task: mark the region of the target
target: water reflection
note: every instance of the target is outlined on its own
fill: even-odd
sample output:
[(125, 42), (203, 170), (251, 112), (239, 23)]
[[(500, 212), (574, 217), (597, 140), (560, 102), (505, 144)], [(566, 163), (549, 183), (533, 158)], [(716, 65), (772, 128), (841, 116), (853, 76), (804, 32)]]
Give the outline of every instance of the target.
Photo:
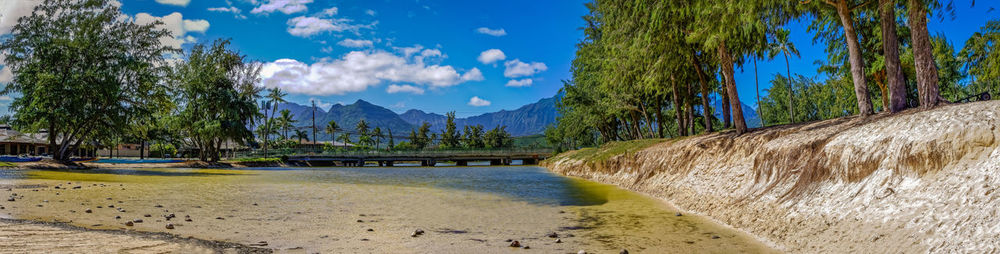
[(262, 168), (222, 170), (214, 169), (105, 169), (83, 170), (22, 170), (0, 171), (0, 179), (31, 179), (112, 182), (129, 182), (190, 181), (196, 179), (230, 180), (303, 185), (329, 183), (440, 188), (493, 194), (517, 200), (543, 205), (572, 206), (586, 206), (601, 205), (608, 202), (608, 186), (557, 175), (538, 167), (474, 167), (427, 167), (345, 168), (341, 167), (319, 168)]

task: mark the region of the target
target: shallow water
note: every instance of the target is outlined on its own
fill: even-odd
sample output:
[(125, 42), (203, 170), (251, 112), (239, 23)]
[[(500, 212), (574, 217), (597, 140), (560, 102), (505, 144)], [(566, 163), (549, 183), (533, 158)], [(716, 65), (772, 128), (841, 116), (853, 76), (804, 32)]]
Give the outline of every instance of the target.
[[(507, 239), (517, 240), (538, 252), (617, 251), (625, 248), (633, 252), (770, 252), (767, 248), (745, 235), (695, 216), (675, 216), (676, 210), (658, 201), (608, 185), (556, 175), (538, 167), (403, 167), (381, 168), (352, 168), (160, 169), (61, 171), (37, 170), (0, 170), (0, 195), (18, 195), (16, 202), (0, 201), (0, 215), (9, 218), (64, 222), (88, 228), (160, 231), (204, 239), (250, 244), (268, 243), (266, 247), (291, 252), (505, 252), (518, 250), (507, 247)], [(124, 221), (143, 218), (143, 223), (125, 227)], [(424, 236), (410, 237), (415, 228), (427, 231)], [(546, 234), (558, 232), (561, 244)], [(164, 216), (172, 213), (177, 216), (169, 221)], [(167, 223), (173, 224), (176, 229), (165, 229)]]

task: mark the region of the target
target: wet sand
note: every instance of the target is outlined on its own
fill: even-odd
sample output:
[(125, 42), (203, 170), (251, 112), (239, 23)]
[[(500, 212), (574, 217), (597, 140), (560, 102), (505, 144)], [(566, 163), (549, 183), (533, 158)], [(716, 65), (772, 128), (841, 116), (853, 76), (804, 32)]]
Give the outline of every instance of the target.
[[(634, 253), (691, 252), (725, 253), (738, 252), (773, 252), (765, 246), (746, 235), (692, 215), (676, 216), (676, 210), (661, 202), (607, 185), (576, 179), (569, 180), (587, 198), (600, 200), (593, 205), (562, 205), (542, 204), (495, 193), (434, 187), (434, 182), (398, 182), (378, 180), (344, 180), (343, 172), (333, 169), (286, 170), (158, 169), (88, 170), (83, 171), (5, 170), (10, 176), (0, 179), (0, 217), (46, 222), (56, 222), (83, 228), (121, 232), (162, 232), (182, 238), (192, 238), (233, 243), (283, 252), (448, 253), (528, 251), (542, 253), (574, 253), (578, 251), (617, 252), (624, 248)], [(126, 242), (146, 247), (142, 240), (88, 237), (90, 243)], [(508, 238), (530, 246), (530, 250), (509, 248)], [(62, 246), (40, 245), (33, 248), (58, 250)], [(427, 232), (417, 237), (410, 236), (417, 228)], [(436, 168), (401, 169), (434, 172)], [(128, 227), (125, 222), (142, 219)], [(19, 228), (4, 231), (25, 233)], [(168, 239), (167, 244), (180, 244)]]

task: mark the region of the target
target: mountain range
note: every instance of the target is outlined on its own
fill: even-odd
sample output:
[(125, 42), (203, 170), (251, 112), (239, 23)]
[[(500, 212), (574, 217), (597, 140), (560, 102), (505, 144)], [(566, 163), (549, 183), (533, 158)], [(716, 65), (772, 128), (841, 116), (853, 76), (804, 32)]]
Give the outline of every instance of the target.
[[(346, 105), (336, 104), (327, 110), (291, 103), (282, 103), (277, 106), (277, 112), (287, 109), (293, 115), (294, 125), (300, 127), (312, 125), (312, 115), (315, 111), (315, 120), (318, 131), (317, 135), (319, 140), (331, 140), (330, 135), (322, 132), (329, 121), (335, 121), (340, 128), (353, 131), (359, 120), (365, 119), (371, 128), (380, 127), (387, 135), (389, 130), (396, 136), (407, 136), (410, 130), (418, 128), (424, 122), (428, 122), (431, 126), (431, 130), (436, 133), (444, 129), (446, 120), (446, 116), (434, 113), (428, 113), (413, 109), (402, 114), (398, 114), (386, 108), (361, 100), (352, 104)], [(549, 124), (554, 123), (558, 114), (554, 98), (546, 98), (513, 110), (505, 110), (464, 118), (456, 118), (456, 124), (460, 130), (467, 125), (482, 125), (488, 129), (498, 126), (507, 126), (506, 130), (513, 136), (524, 136), (541, 134)]]
[[(294, 103), (283, 103), (278, 105), (277, 112), (287, 109), (293, 116), (295, 126), (303, 127), (312, 125), (312, 115), (315, 111), (315, 120), (318, 131), (317, 135), (320, 140), (331, 140), (330, 135), (323, 132), (327, 123), (334, 120), (341, 129), (353, 131), (360, 119), (365, 119), (371, 128), (380, 127), (386, 135), (391, 130), (394, 137), (408, 136), (410, 130), (418, 128), (424, 121), (430, 124), (432, 132), (439, 133), (444, 130), (447, 116), (435, 113), (428, 113), (420, 110), (414, 109), (398, 114), (384, 107), (378, 106), (363, 100), (359, 100), (349, 105), (336, 104), (325, 110), (321, 108), (301, 105)], [(513, 110), (504, 110), (463, 118), (456, 118), (456, 124), (460, 130), (469, 125), (483, 125), (486, 129), (491, 129), (497, 126), (506, 126), (506, 130), (514, 137), (542, 134), (545, 128), (556, 121), (558, 111), (555, 105), (555, 97), (541, 99), (534, 103), (525, 105)], [(760, 126), (760, 118), (754, 108), (742, 103), (745, 118), (748, 126), (752, 128)], [(717, 108), (721, 107), (721, 101), (713, 100), (712, 104)], [(717, 119), (722, 119), (721, 112), (715, 112)]]

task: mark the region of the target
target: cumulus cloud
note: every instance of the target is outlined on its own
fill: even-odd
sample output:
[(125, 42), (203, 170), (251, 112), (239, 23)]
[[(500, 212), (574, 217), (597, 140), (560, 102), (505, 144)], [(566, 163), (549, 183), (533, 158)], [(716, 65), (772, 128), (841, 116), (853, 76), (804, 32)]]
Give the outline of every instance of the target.
[(244, 19), (248, 18), (246, 16), (242, 15), (242, 10), (238, 8), (231, 6), (227, 7), (219, 7), (207, 8), (208, 11), (215, 12), (232, 13), (236, 19)]
[(526, 63), (522, 62), (518, 59), (508, 61), (504, 63), (505, 67), (504, 76), (510, 78), (514, 78), (534, 75), (535, 74), (547, 70), (547, 66), (543, 63), (539, 62)]
[(374, 16), (376, 15), (376, 11), (372, 10), (373, 9), (369, 9), (365, 11), (366, 14), (370, 16)]
[(194, 42), (195, 41), (194, 37), (185, 35), (189, 32), (197, 32), (204, 33), (210, 26), (209, 22), (205, 20), (185, 20), (180, 12), (174, 12), (170, 14), (162, 17), (153, 16), (147, 13), (138, 13), (135, 17), (135, 23), (140, 24), (149, 24), (158, 20), (164, 23), (157, 28), (165, 29), (171, 32), (173, 37), (165, 37), (160, 39), (160, 41), (163, 45), (180, 48), (182, 44)]
[(313, 2), (313, 0), (266, 0), (266, 2), (262, 1), (259, 6), (251, 10), (251, 13), (256, 14), (264, 13), (265, 14), (277, 11), (279, 11), (285, 14), (290, 14), (307, 11), (307, 7), (306, 5)]
[(357, 51), (351, 52), (338, 59), (324, 59), (312, 64), (308, 64), (292, 59), (281, 59), (264, 65), (261, 72), (261, 85), (268, 88), (279, 87), (291, 93), (317, 95), (340, 95), (352, 92), (358, 92), (385, 82), (404, 83), (434, 87), (447, 87), (466, 82), (483, 80), (482, 74), (476, 67), (461, 74), (454, 67), (445, 65), (427, 65), (416, 60), (417, 56), (409, 57), (378, 50), (376, 51)]
[(322, 16), (333, 16), (337, 14), (338, 13), (338, 9), (337, 7), (333, 7), (331, 8), (325, 9), (319, 14)]
[(338, 45), (345, 47), (358, 48), (367, 47), (371, 47), (373, 46), (373, 42), (369, 40), (362, 40), (346, 39), (339, 42), (338, 41)]
[(513, 80), (509, 80), (506, 84), (505, 86), (510, 87), (524, 87), (531, 86), (533, 82), (533, 80), (529, 78), (530, 79)]
[(173, 5), (178, 6), (185, 7), (189, 4), (190, 0), (156, 0), (157, 3), (168, 5)]
[(477, 96), (473, 96), (475, 97), (470, 98), (470, 102), (469, 100), (468, 105), (476, 107), (480, 107), (487, 106), (491, 105), (491, 102), (487, 100), (482, 99)]
[(500, 36), (504, 36), (507, 34), (504, 28), (493, 29), (485, 27), (480, 27), (475, 30), (477, 33), (489, 35), (498, 37)]
[(13, 76), (11, 71), (10, 68), (2, 67), (0, 67), (0, 83), (5, 84), (6, 84), (12, 81)]
[(292, 18), (286, 23), (290, 26), (286, 29), (292, 36), (309, 37), (320, 33), (350, 31), (356, 31), (361, 28), (369, 28), (373, 25), (359, 25), (349, 23), (353, 20), (347, 19), (326, 19), (318, 17), (301, 16), (301, 17)]
[(386, 92), (391, 94), (400, 93), (425, 94), (424, 93), (424, 89), (417, 87), (409, 85), (396, 85), (394, 84), (389, 86), (386, 90)]
[(482, 52), (477, 59), (480, 62), (484, 64), (492, 64), (498, 61), (501, 61), (506, 59), (504, 52), (498, 49), (490, 49)]
[(10, 33), (13, 27), (17, 24), (17, 20), (21, 17), (30, 15), (33, 10), (34, 6), (38, 5), (42, 0), (11, 0), (9, 1), (0, 1), (0, 35)]

